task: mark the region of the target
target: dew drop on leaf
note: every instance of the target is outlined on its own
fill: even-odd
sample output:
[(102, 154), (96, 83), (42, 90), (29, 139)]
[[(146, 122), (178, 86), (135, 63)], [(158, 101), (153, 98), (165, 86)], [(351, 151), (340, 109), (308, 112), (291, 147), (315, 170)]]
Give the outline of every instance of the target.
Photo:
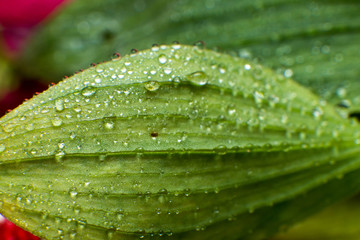
[(55, 102), (55, 107), (57, 111), (63, 111), (64, 109), (64, 100), (62, 99), (57, 99)]
[(151, 81), (144, 84), (145, 89), (147, 89), (149, 91), (155, 91), (159, 89), (160, 85), (158, 82), (154, 81)]
[(56, 126), (57, 127), (62, 125), (62, 119), (58, 117), (55, 117), (51, 119), (53, 126)]
[(3, 144), (0, 144), (0, 153), (4, 152), (6, 148), (7, 147)]
[(208, 83), (208, 78), (206, 74), (202, 71), (197, 71), (192, 73), (188, 75), (187, 74), (187, 79), (193, 83), (194, 84), (200, 86), (202, 86)]
[(78, 193), (76, 188), (72, 188), (71, 190), (70, 188), (69, 194), (72, 199), (75, 199), (77, 197)]
[(55, 159), (57, 162), (61, 162), (65, 155), (65, 152), (62, 151), (55, 154)]
[(86, 87), (88, 88), (83, 89), (81, 93), (83, 96), (88, 97), (94, 95), (96, 93), (96, 89), (91, 87)]
[(161, 64), (165, 64), (167, 62), (167, 58), (164, 54), (160, 54), (162, 55), (159, 55), (158, 59)]

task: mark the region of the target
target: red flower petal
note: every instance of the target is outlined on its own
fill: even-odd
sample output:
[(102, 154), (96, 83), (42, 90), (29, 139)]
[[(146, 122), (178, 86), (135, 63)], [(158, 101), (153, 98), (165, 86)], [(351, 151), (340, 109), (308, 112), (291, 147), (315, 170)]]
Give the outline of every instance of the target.
[(6, 219), (0, 215), (0, 239), (3, 240), (39, 240), (39, 238), (24, 230), (20, 228)]
[(20, 50), (24, 43), (35, 26), (41, 22), (63, 3), (67, 0), (0, 0), (0, 30), (2, 27), (2, 33), (5, 45), (5, 51), (9, 53), (14, 53)]

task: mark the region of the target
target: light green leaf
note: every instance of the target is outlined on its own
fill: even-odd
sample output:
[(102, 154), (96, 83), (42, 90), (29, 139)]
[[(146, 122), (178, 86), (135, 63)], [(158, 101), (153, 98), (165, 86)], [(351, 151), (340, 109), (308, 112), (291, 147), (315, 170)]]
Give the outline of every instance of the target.
[(66, 239), (126, 239), (149, 238), (161, 236), (176, 239), (258, 239), (274, 234), (282, 225), (297, 221), (340, 199), (359, 191), (359, 144), (360, 130), (358, 125), (340, 117), (333, 108), (307, 90), (291, 80), (253, 62), (208, 50), (175, 44), (157, 46), (88, 69), (69, 78), (30, 100), (0, 119), (0, 166), (1, 212), (21, 226), (40, 236), (50, 239), (62, 237)]
[(359, 46), (360, 38), (360, 2), (351, 0), (311, 1), (290, 0), (232, 1), (213, 0), (195, 1), (190, 0), (176, 1), (155, 0), (151, 1), (128, 1), (108, 0), (99, 2), (94, 0), (78, 0), (71, 4), (66, 11), (42, 30), (28, 48), (23, 60), (23, 68), (50, 79), (60, 79), (64, 74), (68, 74), (88, 66), (92, 62), (106, 61), (113, 52), (127, 53), (132, 48), (142, 49), (148, 48), (154, 43), (170, 43), (174, 41), (189, 44), (201, 40), (205, 41), (208, 47), (216, 47), (246, 57), (259, 59), (263, 65), (271, 67), (301, 83), (332, 103), (347, 107), (349, 112), (360, 111), (360, 98), (358, 94), (360, 90)]

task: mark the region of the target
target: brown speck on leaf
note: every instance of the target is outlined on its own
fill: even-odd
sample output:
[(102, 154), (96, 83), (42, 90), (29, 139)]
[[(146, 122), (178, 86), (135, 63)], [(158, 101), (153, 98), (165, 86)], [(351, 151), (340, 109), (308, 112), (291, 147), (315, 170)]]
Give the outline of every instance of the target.
[(158, 133), (157, 132), (153, 132), (149, 135), (152, 137), (158, 137)]

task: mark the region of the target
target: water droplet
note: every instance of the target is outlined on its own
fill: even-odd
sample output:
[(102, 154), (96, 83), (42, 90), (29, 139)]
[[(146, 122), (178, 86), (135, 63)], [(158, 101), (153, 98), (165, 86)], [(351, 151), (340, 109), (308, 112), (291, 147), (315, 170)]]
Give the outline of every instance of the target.
[(264, 98), (264, 94), (261, 92), (255, 91), (253, 95), (256, 103), (258, 104), (262, 103), (262, 102)]
[(205, 49), (206, 45), (204, 41), (198, 41), (194, 43), (194, 46), (200, 49)]
[(61, 142), (58, 144), (59, 149), (63, 149), (65, 147), (65, 143)]
[(7, 147), (3, 144), (0, 144), (0, 153), (4, 152), (6, 148)]
[(167, 62), (167, 58), (164, 54), (160, 54), (162, 55), (159, 55), (158, 59), (161, 64), (165, 64)]
[(65, 152), (62, 151), (55, 154), (55, 159), (57, 162), (61, 162), (65, 155)]
[(208, 83), (208, 78), (206, 74), (202, 71), (197, 71), (192, 73), (188, 75), (187, 74), (187, 79), (196, 85), (202, 86)]
[(229, 108), (231, 109), (228, 109), (228, 114), (231, 116), (235, 115), (236, 111), (237, 110), (233, 108)]
[(104, 124), (105, 129), (110, 130), (114, 128), (114, 122), (110, 121), (106, 121)]
[(287, 78), (291, 78), (293, 75), (293, 70), (291, 69), (286, 69), (284, 72), (284, 76)]
[(72, 199), (75, 199), (77, 197), (78, 193), (76, 188), (72, 188), (71, 190), (70, 188), (69, 194)]
[(337, 96), (339, 96), (341, 98), (345, 98), (347, 93), (347, 92), (345, 88), (338, 88), (336, 91)]
[(52, 120), (51, 119), (53, 126), (57, 126), (55, 127), (60, 126), (62, 125), (62, 119), (58, 117), (54, 117)]
[(12, 124), (6, 124), (8, 125), (3, 125), (3, 130), (8, 133), (12, 132), (14, 130), (15, 126)]
[(154, 44), (151, 49), (154, 53), (155, 52), (159, 51), (159, 49), (160, 49), (158, 44)]
[(282, 115), (280, 120), (282, 124), (286, 124), (288, 121), (288, 115), (286, 114), (284, 114)]
[(221, 145), (217, 146), (214, 150), (217, 154), (222, 155), (226, 154), (227, 148), (225, 145)]
[(76, 135), (74, 132), (71, 132), (70, 134), (70, 138), (73, 139), (75, 139)]
[(172, 70), (173, 69), (167, 68), (165, 70), (164, 68), (164, 73), (168, 75), (171, 74)]
[(105, 162), (106, 156), (105, 154), (101, 154), (100, 156), (99, 154), (99, 161), (103, 162), (104, 160)]
[(160, 84), (158, 82), (154, 81), (152, 81), (145, 83), (144, 86), (148, 91), (155, 91), (159, 89), (160, 88)]
[(55, 107), (57, 111), (63, 111), (64, 109), (64, 100), (62, 99), (57, 99), (55, 102)]
[(97, 65), (96, 67), (96, 71), (97, 73), (101, 73), (105, 70), (104, 69), (102, 65)]
[(94, 95), (96, 92), (96, 88), (91, 87), (87, 87), (83, 89), (81, 93), (82, 95), (86, 97)]
[(323, 114), (323, 110), (319, 107), (316, 107), (313, 111), (312, 113), (315, 119), (319, 119)]
[(120, 221), (123, 219), (124, 215), (123, 213), (118, 213), (117, 215), (117, 219)]
[(34, 129), (34, 124), (32, 123), (25, 126), (26, 131), (27, 130), (30, 131)]
[(33, 149), (29, 152), (33, 155), (36, 155), (37, 151), (36, 149)]
[(77, 215), (80, 213), (81, 209), (80, 205), (76, 205), (74, 208), (74, 213)]
[(219, 66), (219, 72), (222, 74), (226, 73), (226, 70), (224, 66)]

